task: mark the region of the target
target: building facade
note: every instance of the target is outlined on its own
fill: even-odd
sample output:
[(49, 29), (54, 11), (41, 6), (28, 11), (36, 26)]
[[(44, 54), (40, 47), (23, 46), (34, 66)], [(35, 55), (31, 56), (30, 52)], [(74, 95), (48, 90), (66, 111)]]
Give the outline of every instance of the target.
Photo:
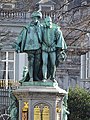
[[(17, 0), (19, 1), (13, 0), (3, 0), (5, 1), (0, 1), (0, 47), (3, 49), (0, 49), (0, 79), (1, 93), (1, 98), (3, 98), (3, 88), (8, 89), (10, 84), (17, 81), (22, 79), (23, 69), (23, 67), (28, 65), (27, 54), (23, 53), (19, 53), (18, 55), (12, 47), (13, 42), (16, 40), (20, 32), (25, 25), (30, 22), (30, 16), (33, 10), (39, 10), (41, 11), (43, 15), (43, 19), (48, 15), (52, 17), (53, 21), (54, 22), (61, 26), (61, 29), (64, 35), (65, 40), (68, 46), (67, 56), (67, 60), (63, 63), (60, 63), (59, 67), (57, 68), (56, 77), (57, 80), (60, 87), (67, 90), (71, 87), (76, 87), (74, 86), (78, 85), (87, 89), (90, 89), (90, 51), (89, 53), (90, 47), (90, 35), (89, 30), (90, 32), (90, 27), (84, 26), (85, 19), (82, 23), (82, 18), (87, 16), (88, 13), (87, 23), (89, 21), (90, 15), (90, 9), (88, 6), (90, 5), (90, 1), (89, 0), (85, 1), (79, 0), (79, 3), (77, 0), (73, 0), (70, 2), (67, 0), (44, 0), (38, 1), (39, 0), (34, 1), (30, 0), (23, 1), (25, 0)], [(85, 34), (79, 33), (83, 30), (81, 29), (85, 30), (82, 32)], [(77, 24), (79, 20), (80, 22), (81, 20), (80, 24)], [(4, 102), (0, 101), (0, 105)], [(78, 36), (79, 36), (82, 35), (78, 40)], [(80, 31), (79, 32), (76, 30), (80, 29)], [(88, 26), (90, 26), (90, 23), (88, 23)], [(8, 105), (8, 101), (6, 106), (7, 107)], [(86, 30), (87, 32), (84, 31)]]

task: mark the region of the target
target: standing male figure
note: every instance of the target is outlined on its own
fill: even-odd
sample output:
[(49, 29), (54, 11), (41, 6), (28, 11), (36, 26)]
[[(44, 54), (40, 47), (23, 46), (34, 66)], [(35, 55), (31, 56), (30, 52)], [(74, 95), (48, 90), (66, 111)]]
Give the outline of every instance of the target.
[(62, 109), (61, 116), (62, 120), (67, 120), (68, 119), (68, 115), (71, 113), (68, 111), (67, 99), (68, 101), (68, 94), (66, 94), (63, 99), (62, 104)]
[(30, 80), (28, 80), (32, 82), (34, 80), (39, 80), (38, 75), (40, 62), (41, 48), (42, 34), (40, 21), (39, 21), (42, 16), (41, 12), (36, 11), (31, 14), (32, 21), (25, 27), (24, 28), (21, 32), (19, 36), (17, 41), (16, 42), (16, 51), (25, 52), (28, 54), (28, 69)]
[(13, 93), (14, 92), (10, 91), (10, 98), (12, 102), (11, 103), (8, 109), (8, 111), (10, 115), (11, 120), (18, 120), (19, 114), (19, 109), (18, 108), (19, 104), (17, 99)]
[(54, 26), (53, 26), (51, 17), (47, 16), (45, 19), (45, 26), (43, 28), (43, 33), (42, 48), (42, 55), (43, 65), (42, 69), (43, 75), (43, 82), (46, 82), (47, 81), (48, 71), (49, 71), (51, 79), (50, 77), (50, 79), (54, 82), (56, 82), (55, 77), (56, 68), (57, 56), (58, 50), (59, 52), (59, 53), (67, 48), (66, 44), (62, 35), (62, 33), (60, 29), (58, 27)]

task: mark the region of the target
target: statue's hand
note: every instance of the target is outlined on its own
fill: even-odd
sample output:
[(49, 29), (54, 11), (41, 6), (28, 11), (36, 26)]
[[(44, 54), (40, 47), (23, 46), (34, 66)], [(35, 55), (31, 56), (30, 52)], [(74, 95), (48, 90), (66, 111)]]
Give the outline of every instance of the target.
[(16, 48), (16, 45), (14, 44), (12, 44), (12, 48)]
[(19, 52), (17, 48), (14, 50), (18, 53)]
[(57, 48), (57, 51), (58, 53), (62, 51), (62, 48)]
[(12, 45), (12, 49), (13, 47), (17, 53), (20, 51), (20, 48), (17, 43), (14, 42)]
[(20, 47), (16, 45), (15, 50), (18, 54), (20, 51)]
[(64, 51), (60, 51), (62, 52), (60, 53), (63, 61), (64, 60), (65, 60), (67, 56), (65, 52)]

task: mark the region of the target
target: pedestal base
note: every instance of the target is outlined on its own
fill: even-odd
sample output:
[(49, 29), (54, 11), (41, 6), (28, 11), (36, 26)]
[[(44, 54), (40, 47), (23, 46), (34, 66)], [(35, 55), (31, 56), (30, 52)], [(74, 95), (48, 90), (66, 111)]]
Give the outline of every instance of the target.
[[(58, 87), (58, 85), (54, 83), (48, 83), (46, 84), (42, 82), (35, 82), (31, 83), (27, 82), (28, 83), (23, 83), (22, 86), (21, 86), (16, 90), (14, 92), (15, 95), (19, 101), (19, 120), (61, 120), (60, 118), (61, 108), (61, 104), (63, 96), (66, 94), (66, 91)], [(25, 118), (25, 119), (22, 118), (26, 117)]]
[(24, 82), (23, 81), (22, 86), (46, 86), (47, 88), (47, 86), (51, 87), (58, 86), (58, 83), (52, 82), (42, 82), (38, 81), (40, 82)]

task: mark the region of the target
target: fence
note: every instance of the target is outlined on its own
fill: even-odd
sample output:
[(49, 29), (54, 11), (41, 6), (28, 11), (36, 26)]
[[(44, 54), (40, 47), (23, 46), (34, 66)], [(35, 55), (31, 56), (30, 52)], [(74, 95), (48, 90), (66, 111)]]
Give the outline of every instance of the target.
[(5, 80), (0, 80), (0, 115), (3, 114), (8, 114), (8, 108), (11, 102), (10, 97), (10, 92), (14, 87), (14, 89), (18, 87), (19, 83), (18, 85), (18, 81), (11, 81), (13, 80), (8, 81), (8, 85)]

